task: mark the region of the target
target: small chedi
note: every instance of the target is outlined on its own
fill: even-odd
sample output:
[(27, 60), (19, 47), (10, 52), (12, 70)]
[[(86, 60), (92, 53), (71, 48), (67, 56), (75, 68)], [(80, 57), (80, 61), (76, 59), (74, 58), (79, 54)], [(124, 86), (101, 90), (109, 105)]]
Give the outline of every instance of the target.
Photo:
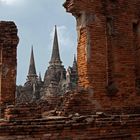
[[(13, 22), (0, 22), (0, 60), (1, 64), (0, 75), (0, 107), (1, 111), (0, 122), (0, 140), (140, 140), (140, 80), (140, 50), (139, 46), (140, 42), (140, 35), (139, 31), (140, 27), (139, 9), (140, 5), (140, 0), (66, 0), (63, 7), (76, 18), (77, 24), (78, 43), (77, 48), (78, 85), (70, 90), (68, 84), (73, 78), (67, 78), (69, 77), (62, 64), (59, 54), (57, 34), (55, 29), (55, 34), (52, 57), (43, 81), (36, 74), (34, 59), (32, 49), (29, 72), (26, 83), (15, 96), (16, 86), (15, 80), (16, 74), (16, 48), (18, 43), (17, 28)], [(76, 67), (75, 63), (73, 67), (67, 70), (71, 71)]]
[[(55, 29), (53, 46), (51, 58), (48, 69), (46, 71), (44, 78), (42, 81), (41, 74), (37, 75), (36, 71), (34, 55), (33, 50), (33, 46), (31, 52), (30, 62), (27, 79), (26, 84), (25, 82), (24, 86), (17, 86), (16, 95), (16, 103), (19, 104), (28, 104), (28, 103), (45, 101), (51, 104), (53, 104), (57, 102), (57, 98), (59, 98), (59, 96), (62, 96), (68, 92), (73, 90), (76, 89), (77, 85), (78, 76), (77, 71), (77, 66), (76, 57), (74, 56), (73, 66), (71, 67), (69, 66), (67, 70), (66, 72), (66, 70), (62, 64), (61, 57), (60, 59), (59, 46), (58, 42), (57, 29), (55, 25)], [(50, 100), (53, 99), (53, 102)], [(54, 99), (56, 99), (55, 101), (54, 103)]]

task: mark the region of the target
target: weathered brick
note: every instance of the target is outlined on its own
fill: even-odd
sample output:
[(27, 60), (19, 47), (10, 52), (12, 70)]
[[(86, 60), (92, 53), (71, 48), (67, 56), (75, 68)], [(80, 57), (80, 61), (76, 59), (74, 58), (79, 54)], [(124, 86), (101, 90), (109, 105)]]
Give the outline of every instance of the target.
[(113, 0), (115, 1), (107, 0), (79, 0), (67, 0), (64, 5), (67, 11), (71, 13), (75, 16), (77, 21), (78, 43), (78, 66), (79, 82), (79, 86), (86, 88), (91, 88), (94, 92), (92, 99), (97, 101), (105, 111), (107, 109), (115, 110), (114, 109), (123, 111), (123, 107), (134, 107), (139, 106), (140, 102), (140, 95), (139, 97), (140, 90), (139, 69), (140, 71), (139, 42), (140, 44), (139, 33), (139, 12), (140, 0), (129, 0), (125, 1), (121, 0)]
[(17, 36), (17, 30), (16, 25), (12, 22), (7, 22), (1, 21), (0, 24), (0, 107), (1, 109), (7, 105), (8, 104), (14, 104), (15, 100), (16, 81), (16, 70), (17, 62), (16, 58), (17, 46), (19, 40)]

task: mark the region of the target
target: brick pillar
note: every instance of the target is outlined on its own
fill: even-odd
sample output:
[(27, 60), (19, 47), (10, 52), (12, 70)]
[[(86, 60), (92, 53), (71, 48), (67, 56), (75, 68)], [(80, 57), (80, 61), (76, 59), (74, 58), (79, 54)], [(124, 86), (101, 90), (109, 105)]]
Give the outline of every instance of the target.
[(17, 60), (16, 55), (17, 57), (17, 45), (19, 40), (17, 34), (17, 30), (16, 26), (13, 22), (9, 22), (1, 21), (0, 24), (0, 107), (2, 111), (6, 106), (7, 105), (13, 105), (15, 101), (15, 97), (16, 83), (16, 74)]
[(104, 96), (106, 96), (107, 78), (108, 74), (107, 73), (107, 46), (106, 25), (106, 19), (103, 13), (102, 8), (102, 3), (98, 0), (90, 1), (92, 0), (80, 0), (82, 1), (74, 0), (67, 0), (65, 4), (64, 3), (64, 7), (66, 7), (67, 11), (72, 13), (76, 18), (77, 24), (78, 44), (77, 50), (78, 58), (78, 68), (79, 82), (79, 86), (81, 86), (85, 88), (92, 89), (94, 96), (94, 99), (97, 98), (101, 99)]
[[(67, 11), (72, 13), (76, 18), (77, 24), (78, 44), (77, 55), (78, 53), (78, 66), (79, 82), (79, 86), (85, 87), (94, 88), (98, 89), (98, 92), (105, 92), (106, 80), (107, 71), (106, 70), (107, 60), (106, 37), (105, 26), (106, 28), (105, 21), (105, 16), (100, 13), (99, 8), (100, 10), (102, 5), (101, 5), (100, 1), (92, 2), (89, 0), (85, 1), (83, 0), (79, 1), (75, 0), (67, 0), (67, 1), (64, 5), (67, 9)], [(96, 8), (98, 9), (96, 11), (95, 7)]]
[[(137, 37), (134, 32), (134, 27), (133, 20), (139, 18), (139, 13), (138, 6), (140, 6), (140, 2), (130, 0), (126, 1), (118, 0), (75, 0), (66, 0), (64, 6), (68, 12), (72, 13), (76, 18), (77, 23), (78, 45), (77, 49), (78, 59), (79, 86), (91, 88), (93, 89), (93, 100), (95, 100), (101, 105), (103, 109), (120, 109), (138, 106), (140, 102), (140, 97), (136, 93), (136, 75), (135, 70), (136, 64), (134, 46), (134, 36)], [(135, 32), (139, 32), (139, 28), (138, 30)]]

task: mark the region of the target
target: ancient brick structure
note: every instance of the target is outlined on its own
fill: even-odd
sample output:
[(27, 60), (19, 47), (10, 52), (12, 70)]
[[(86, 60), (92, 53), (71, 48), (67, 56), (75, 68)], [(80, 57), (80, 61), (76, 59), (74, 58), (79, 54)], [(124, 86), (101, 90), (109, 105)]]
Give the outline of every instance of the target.
[(76, 91), (72, 91), (63, 98), (62, 99), (62, 104), (57, 108), (51, 112), (47, 112), (41, 113), (37, 107), (32, 104), (31, 106), (10, 106), (5, 109), (5, 118), (0, 119), (0, 140), (56, 140), (140, 140), (140, 110), (139, 105), (140, 101), (139, 86), (139, 67), (140, 69), (139, 60), (139, 12), (140, 0), (127, 0), (129, 1), (120, 0), (67, 0), (64, 5), (69, 13), (70, 12), (77, 18), (78, 44), (78, 63), (79, 85)]
[(15, 100), (16, 80), (16, 68), (17, 64), (16, 55), (18, 40), (17, 33), (17, 29), (14, 23), (12, 22), (7, 22), (1, 21), (0, 24), (0, 108), (1, 110), (3, 106), (4, 108), (6, 104), (14, 104)]
[(78, 41), (78, 50), (77, 48), (78, 56), (78, 66), (79, 82), (79, 86), (90, 89), (93, 93), (92, 99), (97, 101), (101, 105), (101, 109), (121, 110), (123, 113), (123, 108), (134, 108), (139, 105), (140, 101), (139, 90), (140, 85), (139, 78), (139, 71), (140, 63), (139, 49), (140, 37), (139, 32), (140, 28), (139, 23), (139, 12), (140, 0), (126, 0), (128, 1), (120, 0), (71, 0), (67, 0), (64, 5), (68, 12), (72, 13), (76, 18), (77, 23)]
[(79, 116), (67, 117), (50, 117), (43, 119), (23, 120), (16, 120), (6, 121), (0, 122), (0, 140), (139, 140), (140, 136), (140, 132), (139, 129), (140, 123), (138, 120), (140, 116), (136, 115), (124, 115), (120, 116), (116, 115), (112, 116), (107, 116), (103, 114), (95, 114), (97, 115), (90, 116), (84, 117), (86, 116), (77, 117)]

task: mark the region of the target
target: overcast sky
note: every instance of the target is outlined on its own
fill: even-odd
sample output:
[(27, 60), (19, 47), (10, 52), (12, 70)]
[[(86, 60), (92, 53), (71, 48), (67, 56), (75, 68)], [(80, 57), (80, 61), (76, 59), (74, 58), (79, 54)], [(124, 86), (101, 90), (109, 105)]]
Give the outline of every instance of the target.
[(18, 58), (17, 85), (22, 84), (26, 81), (26, 77), (28, 73), (29, 62), (30, 58), (31, 47), (33, 44), (34, 48), (34, 52), (37, 72), (41, 72), (43, 78), (44, 78), (44, 74), (48, 66), (48, 63), (50, 60), (52, 48), (53, 37), (54, 29), (54, 25), (57, 25), (58, 29), (58, 34), (60, 50), (61, 58), (66, 68), (68, 67), (66, 66), (72, 65), (73, 60), (73, 56), (76, 52), (76, 30), (75, 21), (74, 17), (70, 14), (66, 12), (62, 5), (63, 4), (65, 0), (0, 0), (0, 20), (6, 20), (11, 21), (11, 20), (15, 22), (18, 28), (18, 35), (20, 39), (20, 42), (18, 46)]

